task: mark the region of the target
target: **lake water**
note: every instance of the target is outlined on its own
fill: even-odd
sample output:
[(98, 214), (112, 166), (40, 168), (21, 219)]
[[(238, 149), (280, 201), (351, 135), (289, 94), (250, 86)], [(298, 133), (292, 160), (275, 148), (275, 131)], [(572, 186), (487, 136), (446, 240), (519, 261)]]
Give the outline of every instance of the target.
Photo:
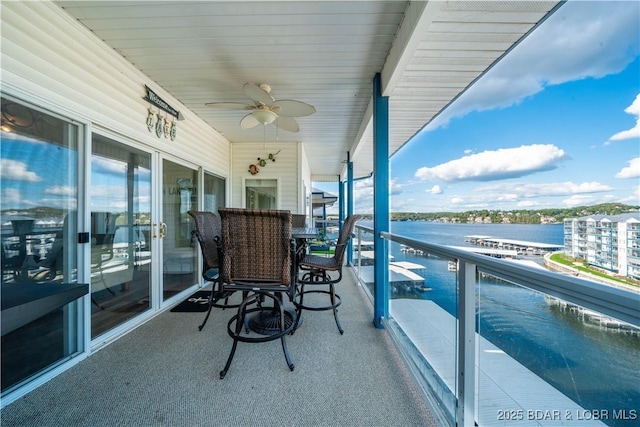
[[(480, 279), (477, 297), (478, 326), (480, 334), (587, 410), (607, 410), (609, 415), (603, 422), (613, 426), (640, 426), (640, 335), (606, 330), (584, 321), (575, 314), (547, 303), (543, 294), (493, 279)], [(563, 224), (551, 225), (497, 224), (450, 224), (426, 222), (391, 222), (391, 233), (445, 245), (466, 246), (464, 238), (469, 235), (488, 235), (492, 237), (563, 245)], [(452, 315), (456, 314), (456, 273), (447, 270), (447, 261), (401, 252), (398, 244), (391, 244), (390, 251), (396, 261), (404, 260), (424, 265), (426, 270), (418, 273), (426, 278), (427, 284), (432, 290), (412, 297), (432, 300)], [(622, 411), (631, 419), (615, 419), (612, 411)], [(534, 410), (555, 408), (525, 408)]]

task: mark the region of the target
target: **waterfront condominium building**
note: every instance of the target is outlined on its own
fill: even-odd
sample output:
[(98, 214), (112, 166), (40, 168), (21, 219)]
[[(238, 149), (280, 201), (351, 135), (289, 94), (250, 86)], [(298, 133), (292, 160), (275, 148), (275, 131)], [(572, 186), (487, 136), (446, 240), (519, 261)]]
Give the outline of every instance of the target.
[(640, 212), (636, 212), (618, 215), (598, 215), (564, 219), (564, 250), (566, 255), (583, 260), (593, 266), (607, 270), (623, 276), (640, 279)]

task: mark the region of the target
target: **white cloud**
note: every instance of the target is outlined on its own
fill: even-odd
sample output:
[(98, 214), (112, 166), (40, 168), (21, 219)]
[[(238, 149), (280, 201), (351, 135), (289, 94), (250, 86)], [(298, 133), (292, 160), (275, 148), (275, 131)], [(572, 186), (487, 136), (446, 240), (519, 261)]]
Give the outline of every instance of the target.
[[(367, 202), (371, 204), (373, 203), (374, 187), (374, 179), (372, 178), (363, 179), (354, 181), (354, 200), (362, 202)], [(402, 193), (402, 185), (397, 183), (393, 178), (389, 183), (389, 192), (390, 196), (394, 196), (398, 195)]]
[(446, 125), (453, 117), (461, 117), (472, 111), (480, 111), (511, 106), (541, 91), (547, 86), (588, 78), (598, 78), (621, 71), (636, 58), (640, 51), (639, 26), (640, 3), (632, 1), (591, 1), (587, 2), (572, 0), (565, 4), (473, 86), (429, 125), (428, 130)]
[(443, 192), (443, 191), (439, 185), (434, 185), (433, 187), (425, 191), (428, 193), (433, 194), (442, 194)]
[(56, 195), (71, 196), (75, 196), (76, 191), (76, 187), (66, 186), (53, 186), (55, 187), (50, 187), (46, 189), (45, 188), (45, 193), (48, 194)]
[(636, 178), (640, 177), (640, 157), (636, 157), (628, 162), (629, 166), (622, 168), (615, 176), (615, 178), (627, 179), (628, 178)]
[(524, 200), (519, 202), (515, 205), (519, 208), (524, 209), (533, 209), (540, 205), (538, 204), (540, 203), (530, 200)]
[(391, 179), (389, 185), (389, 194), (392, 195), (397, 195), (402, 193), (402, 185), (397, 183), (396, 179)]
[(603, 192), (612, 190), (611, 186), (597, 182), (590, 182), (576, 183), (569, 181), (564, 182), (544, 183), (507, 183), (488, 186), (483, 186), (475, 188), (475, 193), (480, 194), (494, 195), (498, 199), (503, 200), (527, 198), (547, 197), (552, 196), (562, 196)]
[(2, 179), (32, 182), (38, 182), (42, 180), (35, 172), (29, 171), (26, 163), (10, 159), (0, 159), (0, 175)]
[[(38, 200), (36, 203), (29, 202), (33, 205), (46, 206), (65, 209), (73, 209), (77, 208), (77, 199), (73, 198), (46, 198)], [(108, 206), (105, 208), (106, 210), (115, 208), (126, 209), (126, 205), (114, 205), (112, 206)]]
[(570, 207), (586, 205), (591, 205), (595, 203), (596, 198), (592, 196), (588, 195), (574, 195), (562, 201), (563, 204)]
[(634, 187), (630, 193), (623, 195), (617, 197), (611, 196), (611, 200), (607, 200), (607, 202), (613, 202), (634, 205), (640, 204), (640, 185)]
[(126, 173), (126, 163), (118, 160), (99, 157), (93, 156), (91, 161), (92, 167), (93, 172), (98, 173), (103, 173), (108, 175), (112, 174), (117, 176), (121, 176)]
[(1, 202), (4, 207), (16, 206), (20, 203), (22, 198), (18, 189), (12, 188), (5, 188), (2, 193), (2, 198)]
[(431, 180), (436, 179), (448, 182), (465, 181), (488, 181), (520, 177), (542, 171), (555, 169), (560, 161), (567, 159), (568, 155), (561, 149), (553, 145), (534, 144), (533, 145), (487, 151), (470, 155), (438, 165), (432, 168), (424, 167), (417, 170), (415, 176), (422, 180)]
[(502, 209), (511, 210), (516, 208), (531, 209), (539, 209), (547, 207), (557, 206), (556, 199), (562, 197), (566, 199), (561, 202), (567, 206), (605, 202), (610, 195), (606, 192), (612, 190), (610, 186), (596, 182), (588, 182), (576, 183), (568, 181), (566, 182), (542, 183), (505, 183), (477, 186), (469, 189), (468, 192), (456, 194), (448, 199), (448, 205), (441, 205), (435, 206), (430, 210), (441, 211), (457, 211), (479, 209)]
[(636, 122), (634, 127), (630, 129), (619, 132), (610, 137), (608, 141), (604, 144), (607, 145), (614, 141), (617, 141), (629, 139), (640, 139), (640, 94), (638, 94), (632, 104), (624, 110), (627, 113), (636, 117)]

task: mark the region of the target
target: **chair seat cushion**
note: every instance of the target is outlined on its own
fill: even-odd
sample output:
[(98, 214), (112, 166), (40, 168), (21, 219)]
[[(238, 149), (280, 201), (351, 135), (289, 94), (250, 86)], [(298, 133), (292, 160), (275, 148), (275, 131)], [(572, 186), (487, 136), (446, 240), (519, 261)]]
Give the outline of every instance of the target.
[(305, 256), (300, 265), (302, 267), (317, 268), (329, 270), (338, 270), (340, 266), (338, 266), (334, 257), (329, 257), (331, 258), (310, 254)]
[(217, 268), (210, 268), (204, 271), (203, 272), (203, 276), (206, 280), (213, 281), (218, 279), (219, 275), (219, 269)]

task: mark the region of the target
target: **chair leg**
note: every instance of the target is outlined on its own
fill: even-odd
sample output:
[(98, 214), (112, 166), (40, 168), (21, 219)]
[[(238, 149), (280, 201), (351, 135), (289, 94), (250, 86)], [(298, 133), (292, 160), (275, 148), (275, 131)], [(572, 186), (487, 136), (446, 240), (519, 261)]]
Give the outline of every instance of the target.
[(341, 335), (343, 335), (344, 331), (340, 323), (337, 312), (336, 299), (335, 288), (333, 284), (330, 284), (330, 295), (331, 303), (333, 307), (333, 312), (336, 323), (336, 324)]
[[(278, 305), (280, 313), (280, 327), (281, 331), (285, 331), (286, 327), (285, 320), (285, 312), (284, 307), (280, 299), (274, 298), (274, 304)], [(292, 372), (295, 367), (291, 360), (286, 344), (285, 336), (283, 335), (281, 338), (281, 342), (285, 358), (287, 365)], [(296, 323), (297, 325), (297, 318)]]
[(304, 284), (300, 284), (300, 288), (298, 293), (299, 297), (299, 301), (296, 308), (296, 315), (297, 317), (295, 325), (291, 333), (292, 336), (300, 325), (300, 321), (301, 319), (304, 302), (303, 300), (304, 298)]
[(208, 319), (211, 313), (213, 306), (213, 295), (212, 295), (209, 302), (209, 305), (207, 313), (201, 325), (198, 326), (199, 331), (201, 331), (207, 322)]
[(286, 345), (285, 336), (282, 336), (281, 339), (282, 346), (286, 361), (287, 364), (290, 370), (290, 371), (294, 371), (295, 366), (292, 362)]
[[(224, 379), (228, 370), (229, 369), (236, 351), (238, 342), (238, 338), (241, 334), (242, 328), (245, 322), (247, 300), (243, 300), (239, 307), (237, 315), (235, 316), (235, 332), (232, 334), (233, 342), (232, 348), (224, 368), (220, 373), (220, 379)], [(230, 324), (234, 321), (234, 318), (229, 321), (228, 328), (230, 332)]]
[[(295, 367), (290, 357), (286, 343), (285, 335), (290, 334), (297, 320), (287, 315), (280, 297), (273, 295), (265, 295), (274, 300), (274, 307), (261, 307), (248, 309), (246, 308), (258, 301), (264, 302), (265, 294), (259, 294), (250, 295), (242, 301), (237, 314), (230, 319), (227, 324), (227, 332), (233, 339), (233, 343), (232, 348), (224, 368), (220, 373), (220, 379), (224, 379), (229, 369), (236, 351), (238, 341), (257, 343), (271, 341), (280, 338), (282, 347), (287, 365), (292, 372)], [(249, 314), (262, 311), (267, 309), (279, 311), (279, 326), (276, 322), (275, 333), (268, 336), (252, 337), (241, 335), (243, 327), (247, 324)]]
[(208, 307), (207, 313), (201, 325), (200, 324), (198, 328), (200, 332), (201, 331), (207, 322), (210, 315), (213, 307), (215, 303), (217, 300), (215, 297), (216, 294), (215, 283), (212, 287), (211, 293), (209, 298)]
[(231, 352), (228, 358), (224, 368), (220, 373), (220, 380), (224, 379), (230, 366), (236, 350), (238, 341), (234, 339)]

